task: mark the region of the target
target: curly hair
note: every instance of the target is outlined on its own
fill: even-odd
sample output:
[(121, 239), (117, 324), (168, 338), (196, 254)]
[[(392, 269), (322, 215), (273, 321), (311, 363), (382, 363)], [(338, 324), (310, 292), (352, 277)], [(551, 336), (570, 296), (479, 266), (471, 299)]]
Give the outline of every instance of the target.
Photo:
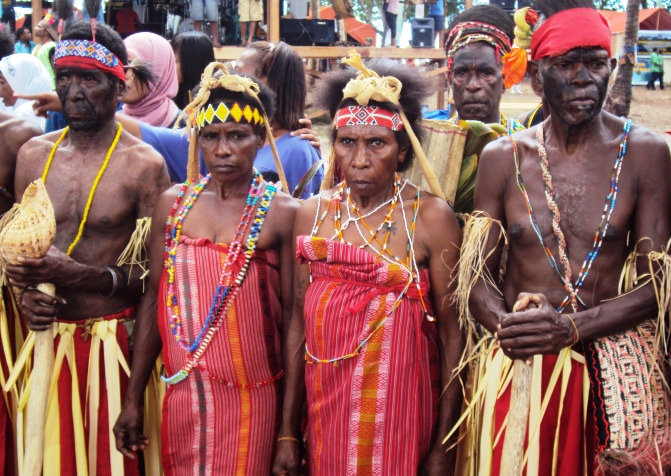
[[(422, 116), (421, 111), (423, 100), (432, 94), (435, 85), (430, 82), (415, 68), (400, 65), (393, 61), (385, 59), (375, 59), (365, 65), (381, 76), (392, 76), (398, 79), (402, 85), (399, 99), (399, 103), (416, 135), (420, 138), (419, 122)], [(330, 72), (322, 77), (314, 95), (316, 106), (329, 111), (329, 115), (333, 118), (339, 108), (357, 104), (352, 98), (343, 100), (343, 90), (350, 80), (356, 78), (358, 72), (351, 68)], [(414, 152), (407, 133), (404, 128), (395, 132), (399, 146), (406, 146), (408, 150), (405, 161), (398, 164), (398, 171), (407, 170), (412, 164), (414, 157)], [(370, 101), (369, 105), (381, 107), (393, 111), (400, 110), (397, 106), (389, 102), (382, 103), (375, 101)], [(332, 140), (335, 139), (337, 131), (332, 129)]]
[[(479, 22), (489, 24), (496, 27), (501, 30), (507, 35), (511, 42), (514, 40), (514, 29), (515, 25), (511, 15), (499, 7), (494, 5), (477, 5), (455, 16), (448, 26), (448, 32), (454, 28), (457, 24), (465, 22)], [(447, 50), (451, 49), (451, 43), (446, 43), (445, 48)]]

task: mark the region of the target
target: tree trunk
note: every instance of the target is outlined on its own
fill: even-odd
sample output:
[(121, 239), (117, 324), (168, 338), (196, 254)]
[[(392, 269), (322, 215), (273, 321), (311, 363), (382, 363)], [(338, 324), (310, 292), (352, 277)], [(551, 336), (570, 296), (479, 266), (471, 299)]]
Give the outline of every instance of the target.
[(630, 108), (631, 98), (631, 85), (633, 70), (635, 62), (639, 26), (638, 21), (638, 13), (641, 0), (627, 0), (627, 11), (623, 52), (618, 61), (619, 63), (615, 79), (609, 94), (606, 99), (604, 109), (618, 116), (628, 116)]
[(314, 19), (318, 19), (319, 17), (320, 0), (311, 0), (310, 2), (310, 6), (312, 14), (312, 18)]

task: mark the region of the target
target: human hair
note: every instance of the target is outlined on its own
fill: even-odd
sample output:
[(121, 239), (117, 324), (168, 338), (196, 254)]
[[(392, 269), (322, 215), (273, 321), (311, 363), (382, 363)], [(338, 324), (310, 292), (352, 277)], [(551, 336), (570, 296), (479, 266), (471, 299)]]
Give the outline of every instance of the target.
[[(95, 41), (105, 47), (115, 55), (123, 65), (127, 64), (128, 60), (126, 48), (122, 38), (117, 32), (107, 25), (97, 24)], [(90, 21), (74, 21), (68, 25), (62, 35), (63, 40), (69, 39), (74, 40), (92, 40), (92, 31)]]
[(20, 41), (21, 35), (26, 31), (30, 32), (30, 29), (25, 26), (22, 26), (17, 29), (16, 30), (15, 34), (15, 38), (17, 42)]
[(257, 64), (255, 73), (258, 72), (261, 63), (266, 56), (271, 52), (272, 44), (266, 41), (254, 41), (247, 45), (246, 49), (253, 50), (256, 54), (256, 58)]
[(15, 45), (14, 37), (10, 31), (6, 28), (0, 28), (0, 59), (6, 56), (13, 54), (14, 50), (14, 43)]
[[(401, 65), (393, 61), (384, 59), (376, 59), (365, 65), (370, 69), (374, 71), (381, 77), (390, 76), (397, 78), (402, 84), (399, 99), (399, 104), (406, 116), (410, 125), (418, 138), (421, 138), (421, 131), (419, 127), (422, 101), (433, 92), (434, 86), (420, 74), (417, 69)], [(357, 104), (354, 100), (350, 98), (343, 100), (343, 90), (349, 81), (357, 77), (358, 72), (351, 68), (330, 72), (322, 77), (315, 94), (316, 107), (328, 110), (332, 119), (340, 108)], [(398, 144), (408, 148), (405, 161), (398, 164), (397, 171), (403, 171), (411, 167), (415, 154), (405, 127), (395, 133)], [(388, 102), (369, 101), (368, 106), (378, 106), (385, 109), (398, 112), (400, 107)], [(332, 128), (332, 140), (336, 138), (337, 130)]]
[(268, 86), (275, 93), (275, 114), (270, 116), (274, 127), (290, 130), (297, 130), (300, 126), (299, 121), (304, 115), (306, 90), (305, 73), (302, 59), (290, 46), (283, 42), (279, 42), (269, 46), (269, 51), (262, 59), (256, 72), (257, 77), (264, 78)]
[(171, 42), (172, 47), (177, 56), (181, 71), (182, 80), (179, 85), (178, 93), (174, 100), (178, 107), (182, 110), (189, 102), (189, 92), (199, 84), (203, 72), (206, 66), (215, 60), (212, 42), (208, 36), (201, 32), (191, 31), (182, 33), (174, 37)]
[[(514, 30), (515, 24), (511, 16), (501, 8), (497, 6), (488, 4), (486, 5), (476, 5), (456, 15), (450, 23), (447, 32), (451, 31), (457, 24), (465, 22), (479, 22), (491, 25), (496, 27), (504, 32), (511, 42), (514, 40)], [(447, 51), (451, 48), (451, 41), (444, 46)], [(467, 29), (467, 32), (477, 32), (478, 30), (474, 28), (472, 29)], [(455, 36), (450, 36), (448, 40), (453, 40)]]
[[(565, 10), (580, 8), (587, 8), (596, 9), (592, 1), (593, 0), (533, 0), (532, 3), (533, 8), (546, 19), (555, 14)], [(536, 28), (540, 26), (541, 22), (536, 24)]]
[(145, 87), (149, 87), (150, 83), (154, 83), (156, 79), (148, 62), (137, 58), (130, 61), (128, 65), (125, 68), (126, 71), (131, 70), (136, 79)]

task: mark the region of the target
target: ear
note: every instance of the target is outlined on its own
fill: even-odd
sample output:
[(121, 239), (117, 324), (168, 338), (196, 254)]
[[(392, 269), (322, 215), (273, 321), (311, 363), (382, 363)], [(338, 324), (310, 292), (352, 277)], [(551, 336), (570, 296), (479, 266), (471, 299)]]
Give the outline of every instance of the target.
[(398, 161), (399, 163), (403, 163), (406, 159), (409, 146), (409, 144), (404, 144), (406, 145), (400, 145), (398, 151)]
[(117, 103), (123, 102), (123, 100), (127, 88), (125, 82), (121, 81), (122, 80), (117, 80)]
[(617, 60), (615, 57), (611, 57), (609, 61), (610, 65), (610, 71), (611, 73), (616, 70), (615, 69), (617, 64)]
[(542, 77), (540, 71), (539, 64), (535, 61), (529, 61), (527, 68), (528, 73), (532, 81), (532, 85), (534, 83), (542, 88)]
[(265, 145), (267, 133), (265, 128), (262, 128), (257, 136), (257, 151)]

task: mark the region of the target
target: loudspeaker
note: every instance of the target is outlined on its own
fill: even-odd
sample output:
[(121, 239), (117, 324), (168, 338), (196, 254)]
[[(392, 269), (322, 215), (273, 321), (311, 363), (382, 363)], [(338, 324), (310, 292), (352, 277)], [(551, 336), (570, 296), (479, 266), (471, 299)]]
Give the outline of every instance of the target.
[(336, 39), (335, 24), (335, 20), (323, 20), (315, 19), (310, 21), (311, 25), (312, 39), (314, 44), (318, 46), (326, 46), (335, 43)]
[(280, 18), (280, 39), (290, 45), (299, 46), (320, 45), (320, 46), (329, 45), (335, 42), (335, 20), (313, 20)]
[(309, 46), (313, 44), (309, 21), (308, 20), (281, 18), (280, 21), (280, 40), (281, 40), (290, 45), (297, 46)]
[(416, 48), (423, 47), (433, 47), (434, 41), (434, 28), (435, 24), (432, 16), (427, 18), (415, 18), (411, 19), (411, 46)]

